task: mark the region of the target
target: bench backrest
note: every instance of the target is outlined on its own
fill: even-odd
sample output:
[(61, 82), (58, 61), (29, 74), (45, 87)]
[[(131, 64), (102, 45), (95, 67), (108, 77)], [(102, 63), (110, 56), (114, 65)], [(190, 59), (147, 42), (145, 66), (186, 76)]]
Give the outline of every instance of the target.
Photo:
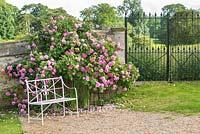
[(31, 80), (27, 80), (25, 81), (26, 83), (28, 99), (28, 102), (37, 102), (47, 100), (53, 99), (64, 98), (65, 96), (65, 89), (63, 79), (62, 77), (57, 77), (53, 78), (43, 79)]

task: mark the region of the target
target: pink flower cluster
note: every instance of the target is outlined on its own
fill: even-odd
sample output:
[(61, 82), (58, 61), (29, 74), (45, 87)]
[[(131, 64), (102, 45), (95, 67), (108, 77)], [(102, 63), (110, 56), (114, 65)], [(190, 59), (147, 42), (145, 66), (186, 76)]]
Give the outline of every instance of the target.
[(26, 114), (27, 103), (27, 99), (19, 99), (16, 92), (13, 91), (13, 89), (11, 89), (5, 92), (7, 93), (5, 94), (6, 96), (11, 98), (12, 100), (11, 99), (11, 103), (13, 106), (17, 106), (20, 110), (19, 112), (21, 112), (19, 113), (23, 115)]
[[(62, 16), (58, 16), (53, 18), (49, 25), (48, 24), (43, 28), (41, 32), (30, 31), (34, 33), (27, 34), (29, 35), (31, 44), (26, 47), (32, 51), (29, 51), (29, 60), (24, 64), (19, 64), (15, 66), (7, 66), (5, 70), (1, 70), (2, 73), (6, 73), (10, 77), (15, 77), (19, 78), (19, 83), (25, 88), (25, 79), (33, 78), (37, 79), (41, 78), (52, 77), (59, 75), (62, 75), (71, 79), (74, 77), (77, 79), (79, 84), (86, 86), (90, 89), (101, 90), (101, 91), (109, 89), (116, 90), (120, 89), (124, 91), (128, 90), (129, 85), (137, 78), (138, 73), (135, 67), (131, 64), (124, 65), (119, 62), (117, 55), (118, 51), (122, 50), (120, 43), (114, 42), (110, 36), (104, 39), (100, 39), (96, 37), (91, 29), (90, 29), (92, 25), (83, 22), (73, 21)], [(9, 91), (10, 92), (6, 92), (6, 96), (9, 97), (13, 96), (12, 104), (17, 105), (20, 109), (20, 113), (25, 114), (26, 112), (25, 100), (21, 101)], [(40, 45), (46, 49), (40, 50), (38, 49), (36, 44)], [(101, 27), (97, 25), (96, 28)], [(38, 38), (34, 38), (35, 35)], [(71, 26), (68, 26), (69, 23)], [(71, 21), (70, 23), (67, 22)]]
[[(55, 75), (57, 71), (57, 69), (55, 67), (55, 61), (52, 57), (50, 60), (47, 60), (47, 65), (42, 68), (40, 77), (43, 78), (45, 78), (47, 70), (49, 73), (50, 71), (52, 75)], [(47, 59), (50, 58), (46, 55), (42, 57), (45, 59)], [(39, 70), (40, 72), (40, 69)]]

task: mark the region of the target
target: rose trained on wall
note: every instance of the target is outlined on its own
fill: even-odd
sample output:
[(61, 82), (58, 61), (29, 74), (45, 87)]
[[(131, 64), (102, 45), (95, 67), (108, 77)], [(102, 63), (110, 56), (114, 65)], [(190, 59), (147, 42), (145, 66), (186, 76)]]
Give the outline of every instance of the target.
[[(19, 79), (19, 83), (21, 86), (21, 90), (25, 90), (25, 79), (35, 79), (53, 77), (58, 76), (62, 76), (68, 81), (75, 81), (74, 85), (78, 88), (78, 92), (86, 92), (97, 91), (102, 92), (106, 90), (121, 90), (126, 91), (138, 77), (138, 71), (133, 64), (121, 64), (117, 56), (118, 51), (122, 50), (119, 43), (114, 41), (109, 37), (105, 37), (105, 39), (100, 39), (95, 36), (94, 30), (92, 30), (92, 25), (87, 23), (78, 21), (70, 18), (66, 18), (62, 16), (57, 16), (59, 17), (54, 17), (50, 23), (45, 25), (39, 32), (34, 31), (34, 27), (28, 35), (29, 44), (27, 47), (29, 51), (29, 58), (21, 63), (7, 66), (5, 70), (1, 71), (6, 74), (10, 77), (14, 77)], [(26, 98), (22, 97), (16, 101), (16, 97), (21, 96), (17, 94), (20, 91), (12, 90), (12, 93), (9, 89), (6, 93), (7, 97), (12, 96), (12, 104), (18, 106), (21, 113), (25, 113), (26, 106), (24, 106)], [(88, 100), (90, 96), (80, 96), (79, 94), (79, 98), (84, 98)], [(19, 88), (16, 90), (20, 90)]]

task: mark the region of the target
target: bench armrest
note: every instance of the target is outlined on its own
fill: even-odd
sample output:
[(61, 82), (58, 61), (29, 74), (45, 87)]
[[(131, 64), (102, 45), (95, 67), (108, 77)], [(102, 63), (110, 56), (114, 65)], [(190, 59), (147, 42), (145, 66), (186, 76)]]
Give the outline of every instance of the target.
[(76, 98), (78, 98), (77, 91), (76, 87), (69, 87), (63, 82), (64, 87), (68, 88), (69, 89), (74, 89), (75, 90), (75, 94)]

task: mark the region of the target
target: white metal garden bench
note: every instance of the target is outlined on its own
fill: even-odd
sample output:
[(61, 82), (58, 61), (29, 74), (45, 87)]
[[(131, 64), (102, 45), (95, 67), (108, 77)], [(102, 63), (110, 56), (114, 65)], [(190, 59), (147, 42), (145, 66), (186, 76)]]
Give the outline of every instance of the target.
[[(75, 101), (76, 103), (76, 114), (79, 115), (78, 108), (78, 100), (77, 91), (75, 87), (71, 88), (67, 86), (66, 85), (64, 82), (62, 77), (61, 76), (59, 77), (44, 79), (32, 80), (25, 80), (27, 89), (28, 105), (28, 123), (30, 123), (30, 119), (33, 119), (42, 120), (42, 125), (44, 124), (43, 117), (44, 113), (51, 105), (56, 103), (62, 106), (63, 108), (63, 115), (65, 116), (66, 109), (72, 114), (73, 112), (65, 107), (65, 102), (71, 101)], [(37, 117), (33, 118), (30, 117), (30, 105), (36, 105), (41, 106), (41, 111), (38, 115)], [(74, 89), (75, 93), (75, 97), (70, 97), (68, 93), (67, 95), (66, 89)], [(45, 108), (44, 105), (47, 105)], [(62, 105), (60, 104), (58, 103), (62, 103)], [(41, 115), (41, 119), (40, 117)]]

